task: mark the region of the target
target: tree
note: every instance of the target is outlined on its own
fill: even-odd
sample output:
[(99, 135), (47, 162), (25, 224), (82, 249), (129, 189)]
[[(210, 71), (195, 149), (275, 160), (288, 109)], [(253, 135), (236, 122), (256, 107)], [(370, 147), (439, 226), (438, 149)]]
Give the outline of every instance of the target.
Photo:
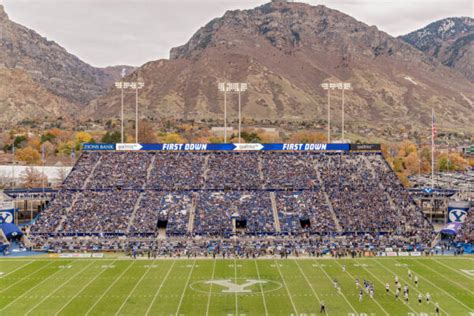
[(39, 171), (33, 167), (29, 167), (23, 171), (21, 175), (20, 175), (22, 183), (23, 186), (29, 188), (42, 187), (44, 183), (45, 186), (49, 185), (48, 184), (48, 180), (47, 176), (43, 174)]
[(114, 131), (112, 132), (108, 132), (105, 134), (104, 135), (101, 140), (102, 143), (107, 143), (111, 144), (120, 143), (121, 141), (121, 133), (118, 131)]
[(41, 160), (41, 156), (38, 150), (35, 149), (29, 146), (24, 148), (23, 148), (16, 151), (16, 159), (17, 159), (27, 164), (32, 164), (39, 163)]
[(154, 126), (150, 123), (144, 120), (139, 123), (138, 130), (138, 139), (140, 143), (155, 143), (157, 142), (157, 138), (156, 134), (154, 130)]
[(246, 143), (260, 143), (261, 141), (261, 140), (257, 133), (253, 132), (249, 132), (243, 131), (242, 133), (241, 131), (241, 136), (242, 140)]
[(82, 131), (80, 131), (76, 133), (75, 138), (75, 142), (76, 144), (89, 143), (93, 138), (89, 133)]
[(291, 135), (289, 142), (294, 143), (323, 143), (327, 141), (327, 136), (323, 134), (315, 132), (304, 131), (300, 131)]
[(178, 143), (185, 143), (185, 140), (178, 134), (174, 133), (170, 133), (165, 136), (163, 140), (163, 143), (173, 143), (171, 144)]

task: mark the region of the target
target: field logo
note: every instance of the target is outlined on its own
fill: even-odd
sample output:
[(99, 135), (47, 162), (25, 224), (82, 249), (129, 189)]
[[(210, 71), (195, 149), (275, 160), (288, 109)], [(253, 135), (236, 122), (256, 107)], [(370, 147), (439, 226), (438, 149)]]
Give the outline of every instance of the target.
[(264, 293), (274, 291), (279, 289), (283, 286), (278, 282), (270, 280), (261, 280), (238, 278), (236, 279), (203, 280), (198, 281), (191, 284), (190, 288), (196, 291), (208, 294), (210, 293), (217, 294), (234, 294), (257, 293)]
[(6, 223), (8, 224), (13, 223), (13, 215), (11, 211), (3, 211), (1, 212), (0, 213), (0, 224), (4, 224)]
[(208, 281), (205, 283), (210, 284), (214, 284), (227, 288), (224, 290), (222, 290), (222, 292), (227, 293), (248, 293), (253, 292), (249, 289), (245, 289), (248, 287), (252, 286), (256, 284), (263, 284), (267, 283), (266, 281), (262, 281), (249, 279), (246, 283), (242, 284), (238, 284), (234, 283), (230, 280), (222, 280)]
[(462, 209), (453, 209), (449, 211), (449, 221), (452, 222), (463, 223), (467, 215), (467, 211)]

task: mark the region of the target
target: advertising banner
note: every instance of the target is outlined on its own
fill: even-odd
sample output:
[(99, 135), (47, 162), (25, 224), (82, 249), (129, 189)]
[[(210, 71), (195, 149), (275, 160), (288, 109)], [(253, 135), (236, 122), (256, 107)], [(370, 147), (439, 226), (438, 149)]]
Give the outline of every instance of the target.
[(85, 143), (83, 146), (83, 150), (88, 151), (167, 151), (346, 151), (350, 150), (350, 144), (341, 144), (337, 143), (325, 144), (322, 143), (318, 144), (266, 144), (252, 143), (248, 144), (242, 143), (214, 144), (206, 144), (202, 143), (192, 144), (137, 144), (133, 143), (121, 144), (95, 144)]

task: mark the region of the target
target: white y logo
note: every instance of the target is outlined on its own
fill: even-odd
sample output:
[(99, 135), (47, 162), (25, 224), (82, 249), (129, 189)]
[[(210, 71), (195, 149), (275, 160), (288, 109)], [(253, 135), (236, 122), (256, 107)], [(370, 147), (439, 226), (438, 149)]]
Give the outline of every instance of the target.
[(222, 292), (229, 293), (246, 293), (253, 292), (250, 290), (246, 290), (245, 288), (252, 286), (256, 284), (264, 284), (268, 282), (264, 281), (250, 279), (246, 279), (247, 282), (243, 284), (238, 284), (234, 283), (230, 280), (217, 280), (207, 281), (206, 284), (214, 284), (227, 288), (227, 289), (222, 291)]

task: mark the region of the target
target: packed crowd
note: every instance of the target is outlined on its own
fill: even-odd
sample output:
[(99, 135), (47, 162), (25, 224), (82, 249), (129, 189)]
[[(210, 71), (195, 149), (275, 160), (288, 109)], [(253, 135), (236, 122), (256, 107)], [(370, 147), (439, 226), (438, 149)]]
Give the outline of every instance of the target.
[[(228, 236), (237, 231), (237, 229), (241, 229), (247, 234), (271, 234), (275, 233), (273, 214), (271, 202), (269, 193), (265, 191), (246, 192), (242, 191), (234, 191), (230, 192), (200, 192), (196, 204), (196, 214), (194, 220), (194, 228), (193, 232), (195, 235), (218, 236)], [(232, 220), (241, 222), (240, 226)]]
[(71, 207), (67, 213), (63, 223), (61, 232), (66, 234), (71, 233), (90, 234), (94, 233), (99, 234), (105, 234), (109, 233), (120, 234), (125, 234), (128, 230), (128, 225), (131, 218), (135, 203), (139, 196), (139, 192), (133, 190), (93, 191), (88, 190), (80, 193), (81, 195)]
[(283, 233), (291, 234), (312, 233), (323, 232), (327, 233), (336, 231), (336, 226), (324, 196), (321, 190), (314, 191), (276, 192), (276, 204), (282, 234)]
[(151, 162), (153, 155), (145, 153), (113, 152), (115, 153), (102, 153), (99, 163), (91, 175), (92, 179), (87, 185), (87, 188), (92, 189), (108, 189), (120, 187), (126, 189), (139, 189), (143, 187), (147, 179), (147, 172)]
[(432, 228), (381, 156), (377, 154), (337, 153), (242, 152), (238, 153), (206, 152), (90, 152), (82, 155), (64, 184), (63, 189), (31, 229), (33, 236), (56, 232), (65, 235), (89, 235), (114, 234), (131, 238), (157, 237), (159, 229), (165, 229), (168, 237), (176, 236), (227, 237), (235, 234), (248, 236), (279, 235), (290, 235), (294, 238), (316, 234), (358, 235), (368, 233), (374, 236), (380, 233), (395, 237), (390, 241), (425, 242), (432, 239)]
[(169, 192), (147, 190), (143, 194), (138, 208), (134, 217), (134, 220), (130, 228), (130, 235), (156, 235), (159, 221), (166, 226), (166, 232), (168, 236), (179, 235), (185, 235), (188, 231), (189, 218), (192, 206), (193, 193), (173, 194)]
[(456, 237), (456, 241), (463, 243), (469, 243), (474, 244), (474, 211), (472, 208), (468, 213), (462, 226)]

